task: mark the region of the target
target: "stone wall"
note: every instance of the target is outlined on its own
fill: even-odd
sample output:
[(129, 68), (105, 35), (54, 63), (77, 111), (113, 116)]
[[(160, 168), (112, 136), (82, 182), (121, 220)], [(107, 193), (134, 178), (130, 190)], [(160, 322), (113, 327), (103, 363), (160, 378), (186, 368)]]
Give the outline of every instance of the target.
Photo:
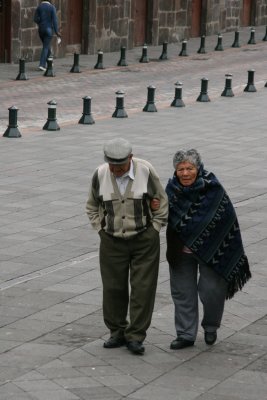
[(225, 2), (225, 11), (223, 14), (221, 11), (221, 26), (223, 31), (232, 31), (240, 27), (240, 23), (242, 6), (241, 1), (237, 1), (227, 0)]
[[(220, 15), (221, 9), (220, 4), (220, 0), (207, 0), (206, 14), (205, 18), (206, 22), (205, 27), (205, 32), (203, 32), (207, 35), (217, 34), (217, 33), (221, 32), (221, 28), (220, 23), (224, 23), (222, 22), (223, 18)], [(232, 0), (228, 0), (231, 2), (232, 4)]]
[(95, 53), (101, 48), (104, 52), (117, 51), (122, 45), (130, 49), (133, 45), (132, 41), (131, 18), (131, 0), (90, 0), (89, 5), (89, 53)]
[(256, 3), (255, 17), (255, 21), (254, 25), (267, 25), (267, 4), (266, 0), (258, 0)]
[(190, 7), (191, 1), (183, 0), (171, 0), (168, 2), (163, 0), (159, 0), (158, 13), (158, 18), (159, 24), (158, 33), (157, 44), (161, 44), (165, 41), (172, 42), (177, 42), (189, 37), (190, 12)]
[[(206, 35), (216, 34), (220, 32), (232, 31), (238, 28), (243, 26), (242, 19), (243, 4), (243, 0), (207, 0), (206, 30)], [(266, 0), (255, 0), (252, 2), (251, 19), (251, 25), (254, 26), (267, 24), (267, 4)]]

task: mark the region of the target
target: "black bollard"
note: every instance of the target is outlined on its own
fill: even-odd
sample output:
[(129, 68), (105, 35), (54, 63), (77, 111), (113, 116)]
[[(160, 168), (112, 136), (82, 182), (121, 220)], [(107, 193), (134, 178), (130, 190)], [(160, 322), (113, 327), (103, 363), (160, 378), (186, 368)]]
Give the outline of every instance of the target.
[(149, 60), (147, 52), (147, 45), (145, 44), (144, 43), (142, 51), (142, 55), (139, 61), (141, 63), (148, 63), (149, 61)]
[(147, 102), (144, 108), (143, 109), (144, 112), (157, 112), (157, 110), (155, 104), (155, 90), (156, 90), (155, 86), (150, 85), (150, 86), (147, 87), (148, 91), (147, 98)]
[(127, 62), (126, 61), (126, 47), (122, 46), (121, 49), (121, 54), (120, 59), (117, 64), (119, 66), (128, 66)]
[(116, 107), (114, 112), (112, 115), (112, 117), (117, 118), (127, 118), (128, 116), (124, 108), (124, 94), (126, 94), (122, 91), (120, 90), (116, 92)]
[(48, 105), (48, 118), (46, 123), (43, 127), (43, 130), (53, 131), (60, 130), (60, 128), (57, 123), (56, 114), (56, 106), (57, 104), (55, 100), (52, 100), (47, 103)]
[(98, 50), (98, 55), (97, 62), (94, 67), (94, 69), (104, 69), (103, 60), (103, 52), (102, 50)]
[(266, 30), (265, 35), (262, 40), (265, 41), (267, 41), (267, 27), (266, 25)]
[(187, 51), (187, 41), (185, 40), (183, 40), (182, 44), (182, 48), (179, 54), (179, 56), (188, 56)]
[(201, 90), (200, 94), (197, 99), (196, 101), (201, 102), (210, 102), (210, 99), (208, 95), (208, 79), (204, 77), (204, 78), (201, 79)]
[(87, 96), (83, 97), (83, 113), (78, 123), (81, 124), (88, 124), (90, 125), (95, 123), (95, 122), (91, 114), (91, 97)]
[(264, 86), (265, 87), (267, 87), (267, 81)]
[(248, 82), (244, 90), (244, 92), (255, 92), (257, 91), (255, 86), (254, 83), (254, 78), (255, 70), (253, 69), (249, 70), (248, 71)]
[(24, 59), (20, 59), (19, 62), (19, 73), (16, 78), (16, 80), (28, 80), (28, 78), (25, 72), (25, 61)]
[(174, 99), (171, 104), (172, 107), (185, 107), (185, 105), (182, 99), (182, 88), (183, 84), (179, 81), (175, 83), (175, 95)]
[(49, 57), (47, 60), (47, 68), (44, 74), (44, 76), (49, 77), (54, 77), (55, 75), (53, 69), (53, 58)]
[(72, 73), (80, 73), (79, 60), (79, 54), (75, 53), (74, 54), (74, 62), (72, 67), (70, 71)]
[(200, 48), (199, 49), (197, 52), (199, 54), (204, 54), (206, 53), (205, 46), (205, 35), (201, 36)]
[(239, 30), (235, 31), (235, 34), (234, 41), (231, 47), (234, 48), (238, 48), (240, 47), (239, 40), (239, 31), (237, 31)]
[(232, 74), (225, 74), (225, 79), (226, 77), (225, 83), (225, 87), (222, 93), (221, 92), (221, 96), (228, 97), (233, 97), (234, 95), (233, 91), (232, 90)]
[(256, 44), (255, 37), (255, 29), (253, 28), (251, 28), (250, 37), (247, 44)]
[(18, 108), (14, 106), (13, 106), (8, 109), (9, 111), (9, 122), (8, 127), (3, 135), (3, 137), (14, 138), (20, 138), (21, 136), (21, 135), (18, 129), (17, 120)]
[(161, 56), (160, 54), (159, 60), (166, 60), (168, 59), (167, 50), (168, 42), (163, 42), (163, 46)]
[(223, 50), (222, 39), (222, 35), (220, 34), (219, 33), (218, 38), (217, 44), (214, 50), (217, 51), (223, 51), (224, 49)]

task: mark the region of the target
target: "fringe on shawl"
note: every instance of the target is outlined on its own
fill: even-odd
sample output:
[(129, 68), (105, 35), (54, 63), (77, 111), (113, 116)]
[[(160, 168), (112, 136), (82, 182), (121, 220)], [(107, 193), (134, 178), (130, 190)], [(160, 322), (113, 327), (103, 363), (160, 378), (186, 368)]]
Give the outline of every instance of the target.
[(230, 299), (234, 297), (235, 293), (237, 293), (240, 289), (241, 291), (243, 287), (251, 277), (251, 273), (249, 267), (248, 261), (246, 256), (244, 254), (240, 259), (238, 263), (236, 264), (235, 268), (231, 273), (227, 280), (229, 281), (228, 284), (228, 288), (227, 292), (226, 299)]

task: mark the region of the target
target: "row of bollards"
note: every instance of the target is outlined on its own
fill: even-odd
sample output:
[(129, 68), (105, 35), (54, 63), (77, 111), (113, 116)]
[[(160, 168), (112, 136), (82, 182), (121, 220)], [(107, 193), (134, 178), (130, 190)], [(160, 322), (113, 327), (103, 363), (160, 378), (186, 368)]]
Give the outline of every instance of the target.
[[(19, 62), (19, 73), (16, 78), (16, 80), (28, 80), (27, 73), (26, 75), (25, 68), (25, 59), (20, 59)], [(47, 67), (45, 73), (44, 71), (44, 76), (49, 77), (54, 77), (55, 75), (53, 69), (53, 58), (51, 57), (47, 59)], [(77, 56), (80, 56), (77, 54), (74, 54), (74, 61), (76, 56), (76, 63), (79, 58)], [(79, 72), (76, 70), (74, 71), (70, 71), (73, 72)]]
[[(18, 108), (14, 106), (9, 108), (9, 124), (3, 136), (11, 138), (17, 138), (21, 137), (18, 127), (17, 120)], [(48, 101), (48, 118), (42, 130), (54, 131), (61, 130), (57, 122), (56, 111), (57, 102), (54, 100)], [(91, 125), (95, 123), (91, 113), (91, 97), (85, 96), (83, 99), (83, 113), (78, 123)], [(128, 116), (124, 107), (124, 97), (125, 93), (120, 90), (116, 92), (116, 106), (112, 117), (117, 118), (127, 118)], [(144, 112), (158, 112), (155, 103), (155, 95), (156, 87), (152, 85), (147, 87), (147, 102), (143, 109)], [(174, 98), (170, 106), (175, 107), (186, 107), (182, 98), (182, 83), (178, 81), (175, 84), (175, 93)], [(205, 77), (201, 79), (201, 88), (200, 93), (196, 100), (198, 102), (211, 102), (208, 93), (208, 78)], [(233, 97), (234, 95), (232, 88), (232, 74), (225, 74), (225, 86), (221, 96), (228, 97)], [(254, 82), (255, 69), (252, 69), (248, 71), (248, 81), (246, 87), (244, 88), (244, 92), (257, 92)], [(266, 81), (265, 87), (267, 87), (267, 83)]]
[[(20, 58), (19, 63), (19, 73), (15, 80), (28, 80), (25, 70), (25, 60)], [(74, 59), (73, 64), (70, 70), (71, 73), (80, 73), (79, 56), (81, 56), (77, 53), (74, 53)], [(47, 61), (47, 68), (43, 76), (50, 77), (56, 76), (53, 70), (53, 58), (49, 58)], [(122, 45), (121, 49), (120, 58), (116, 66), (128, 66), (126, 59), (126, 47)], [(104, 69), (104, 63), (103, 59), (104, 55), (102, 50), (98, 50), (97, 61), (93, 69)], [(142, 53), (139, 63), (149, 63), (148, 48), (147, 44), (143, 44)], [(168, 42), (163, 42), (162, 51), (159, 60), (163, 61), (168, 59)], [(200, 39), (200, 46), (197, 52), (199, 54), (206, 54), (206, 47), (205, 42), (206, 38), (203, 34)], [(222, 40), (223, 38), (221, 34), (218, 34), (218, 38), (217, 43), (214, 49), (216, 51), (224, 51)], [(182, 47), (179, 56), (188, 56), (187, 45), (187, 41), (183, 39), (182, 43)], [(240, 48), (239, 39), (239, 30), (235, 31), (234, 41), (231, 47), (236, 48)], [(255, 29), (251, 27), (250, 37), (247, 43), (250, 44), (256, 44), (255, 35)], [(262, 40), (267, 42), (267, 25), (265, 35)]]

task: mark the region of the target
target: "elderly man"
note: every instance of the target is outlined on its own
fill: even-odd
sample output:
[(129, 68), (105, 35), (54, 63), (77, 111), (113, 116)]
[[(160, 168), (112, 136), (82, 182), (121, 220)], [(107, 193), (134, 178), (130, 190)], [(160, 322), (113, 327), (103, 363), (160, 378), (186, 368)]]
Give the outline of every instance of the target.
[[(130, 352), (137, 354), (143, 354), (145, 350), (143, 344), (147, 330), (150, 325), (153, 311), (158, 276), (160, 247), (159, 242), (159, 229), (166, 224), (168, 211), (167, 198), (158, 176), (151, 164), (144, 160), (133, 157), (131, 143), (121, 138), (116, 138), (106, 143), (104, 147), (104, 158), (106, 162), (98, 167), (93, 175), (86, 209), (93, 228), (98, 231), (100, 238), (100, 267), (103, 286), (103, 309), (104, 321), (110, 332), (110, 337), (104, 344), (104, 348), (116, 348), (126, 344)], [(151, 208), (151, 202), (154, 198), (159, 200), (159, 207), (155, 212)], [(126, 320), (129, 306), (129, 322)]]

